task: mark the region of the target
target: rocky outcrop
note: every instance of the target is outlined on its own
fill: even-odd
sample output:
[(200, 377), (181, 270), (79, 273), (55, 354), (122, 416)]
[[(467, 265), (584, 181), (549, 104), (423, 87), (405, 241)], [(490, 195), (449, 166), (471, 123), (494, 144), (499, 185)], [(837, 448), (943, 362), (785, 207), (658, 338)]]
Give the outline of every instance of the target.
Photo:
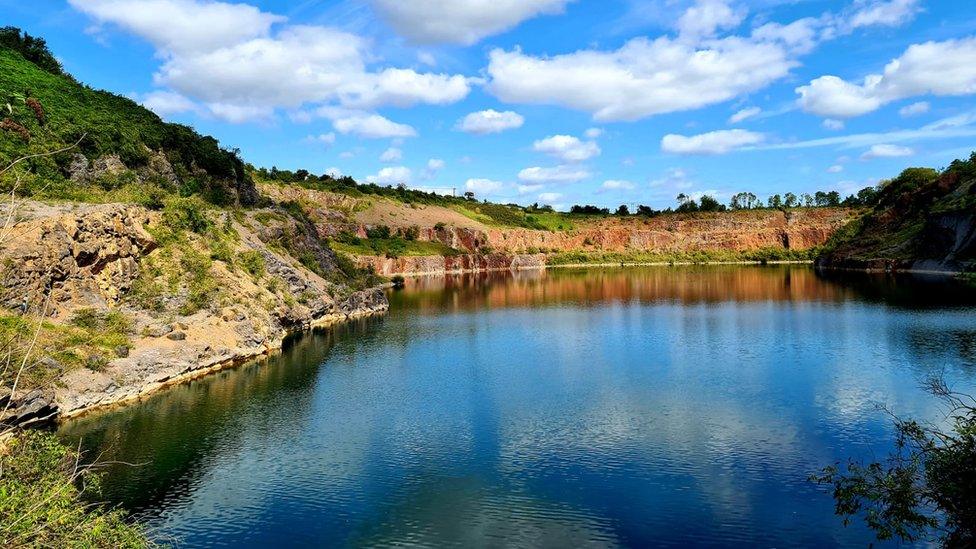
[[(21, 424), (52, 416), (66, 417), (146, 395), (170, 384), (191, 379), (278, 350), (290, 333), (385, 311), (389, 304), (381, 289), (354, 291), (337, 265), (334, 253), (317, 237), (307, 221), (292, 218), (276, 210), (251, 210), (236, 222), (225, 212), (222, 221), (236, 237), (224, 243), (226, 254), (261, 258), (259, 272), (233, 260), (212, 260), (205, 267), (213, 297), (201, 307), (183, 313), (189, 292), (180, 257), (187, 252), (213, 254), (206, 236), (188, 234), (185, 242), (161, 248), (151, 232), (163, 216), (134, 205), (87, 205), (53, 206), (27, 202), (15, 215), (22, 220), (3, 236), (0, 257), (5, 272), (0, 284), (6, 309), (37, 316), (42, 310), (53, 324), (66, 322), (77, 309), (118, 310), (132, 323), (132, 342), (110, 352), (108, 359), (70, 369), (56, 367), (54, 390), (41, 393), (0, 391), (9, 398), (1, 422)], [(153, 304), (131, 299), (129, 294), (136, 281), (166, 289)], [(274, 217), (275, 223), (259, 224), (254, 218), (263, 216)]]
[(123, 205), (85, 206), (78, 210), (55, 211), (49, 215), (15, 225), (0, 248), (0, 255), (3, 259), (0, 292), (4, 308), (36, 313), (43, 309), (53, 316), (79, 302), (102, 307), (117, 304), (138, 276), (138, 259), (156, 248), (156, 240), (143, 228), (149, 217), (143, 208)]

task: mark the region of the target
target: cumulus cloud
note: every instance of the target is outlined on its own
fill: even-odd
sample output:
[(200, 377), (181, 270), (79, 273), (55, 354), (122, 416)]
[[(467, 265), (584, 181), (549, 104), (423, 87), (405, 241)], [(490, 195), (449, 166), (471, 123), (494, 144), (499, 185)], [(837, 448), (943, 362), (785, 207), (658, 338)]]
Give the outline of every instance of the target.
[(326, 148), (330, 147), (334, 144), (336, 140), (336, 136), (334, 132), (324, 133), (326, 134), (314, 135), (310, 135), (306, 137), (306, 142), (322, 145)]
[(890, 158), (910, 156), (910, 155), (914, 154), (914, 150), (907, 147), (889, 144), (879, 144), (873, 146), (861, 155), (861, 160), (869, 160), (879, 158)]
[(561, 13), (571, 0), (448, 0), (373, 0), (374, 5), (385, 20), (401, 35), (417, 43), (451, 43), (471, 45), (488, 36), (506, 31), (526, 20), (540, 15)]
[(852, 29), (873, 26), (899, 26), (911, 20), (921, 9), (918, 0), (860, 0), (854, 4), (854, 13), (847, 20), (847, 25)]
[(899, 109), (899, 115), (906, 118), (927, 113), (930, 109), (930, 104), (925, 101), (921, 101), (906, 106)]
[(757, 90), (783, 77), (797, 64), (782, 45), (733, 37), (710, 41), (706, 48), (700, 49), (689, 43), (664, 37), (654, 40), (636, 38), (614, 51), (583, 50), (573, 53), (549, 57), (528, 56), (517, 49), (510, 51), (496, 49), (491, 52), (487, 72), (490, 77), (488, 90), (503, 101), (517, 103), (552, 104), (591, 113), (597, 121), (631, 121), (657, 114), (695, 109), (728, 100), (741, 94)]
[(142, 96), (139, 102), (145, 107), (162, 117), (189, 112), (197, 110), (197, 106), (191, 100), (180, 94), (169, 91), (154, 91)]
[(377, 174), (373, 175), (367, 176), (366, 180), (371, 183), (382, 185), (392, 185), (407, 184), (411, 181), (412, 173), (410, 169), (402, 166), (390, 167), (382, 168)]
[(333, 119), (333, 127), (342, 134), (353, 134), (361, 137), (374, 139), (385, 138), (400, 138), (413, 137), (417, 135), (416, 131), (411, 126), (394, 122), (378, 114), (361, 113), (340, 115)]
[(492, 194), (504, 188), (504, 183), (488, 179), (480, 178), (470, 178), (465, 183), (465, 190), (480, 194)]
[(284, 24), (285, 18), (248, 5), (194, 0), (71, 0), (71, 5), (105, 25), (112, 24), (147, 40), (155, 46), (162, 63), (154, 77), (156, 84), (206, 104), (214, 114), (235, 122), (247, 120), (248, 115), (265, 119), (281, 108), (294, 109), (306, 104), (328, 104), (370, 111), (383, 106), (407, 107), (419, 104), (439, 105), (457, 102), (469, 94), (471, 81), (462, 75), (426, 73), (391, 67), (372, 70), (366, 64), (374, 61), (369, 42), (354, 34), (328, 27)]
[(843, 166), (838, 164), (839, 165), (834, 165), (830, 166), (827, 170), (828, 173), (832, 173), (833, 174), (842, 172), (845, 168)]
[(588, 141), (584, 142), (573, 136), (565, 135), (555, 135), (534, 142), (533, 147), (534, 151), (544, 153), (557, 158), (563, 161), (572, 163), (585, 161), (601, 154), (601, 148), (593, 141)]
[(594, 127), (588, 129), (584, 132), (584, 136), (590, 139), (596, 139), (602, 136), (605, 131), (601, 128)]
[(893, 101), (929, 94), (940, 96), (962, 96), (976, 93), (976, 41), (976, 37), (938, 42), (929, 42), (911, 45), (903, 54), (886, 65), (882, 73), (869, 75), (860, 83), (853, 83), (832, 75), (822, 76), (797, 89), (799, 105), (807, 112), (835, 118), (849, 118), (869, 113)]
[(629, 190), (635, 189), (635, 185), (629, 181), (623, 180), (605, 180), (600, 187), (600, 191)]
[(101, 23), (113, 23), (129, 32), (143, 37), (161, 50), (173, 53), (214, 50), (268, 35), (273, 24), (284, 22), (285, 17), (263, 12), (257, 8), (246, 4), (218, 2), (201, 2), (197, 0), (69, 0), (69, 4), (77, 10), (86, 13)]
[(379, 158), (381, 162), (388, 163), (398, 162), (402, 160), (403, 156), (402, 150), (398, 148), (394, 147), (390, 147), (382, 153)]
[(543, 189), (545, 185), (539, 184), (531, 184), (527, 185), (519, 185), (517, 188), (519, 195), (531, 194), (539, 191)]
[(711, 37), (719, 30), (734, 28), (740, 24), (746, 15), (744, 10), (733, 9), (726, 0), (696, 0), (695, 4), (688, 8), (677, 21), (677, 28), (682, 38), (694, 40)]
[(729, 124), (737, 124), (751, 118), (758, 116), (762, 111), (762, 109), (758, 107), (750, 107), (738, 111), (729, 118)]
[(521, 127), (524, 122), (524, 117), (517, 113), (512, 111), (499, 112), (491, 109), (475, 112), (469, 114), (459, 121), (456, 127), (461, 131), (480, 135), (495, 133), (499, 133), (507, 130)]
[(427, 164), (420, 176), (425, 180), (429, 180), (435, 178), (437, 175), (446, 165), (445, 161), (441, 159), (433, 158), (428, 160)]
[(539, 200), (545, 203), (551, 203), (560, 200), (563, 196), (563, 194), (554, 192), (547, 193), (542, 193), (538, 195)]
[(571, 183), (580, 181), (588, 178), (591, 176), (590, 172), (583, 168), (574, 166), (561, 165), (553, 167), (532, 167), (521, 170), (518, 175), (519, 180), (526, 183), (534, 184), (557, 183)]
[(663, 152), (678, 154), (724, 154), (742, 147), (759, 144), (764, 141), (764, 134), (738, 129), (732, 130), (720, 130), (697, 135), (689, 136), (674, 134), (665, 135), (661, 142), (661, 148)]

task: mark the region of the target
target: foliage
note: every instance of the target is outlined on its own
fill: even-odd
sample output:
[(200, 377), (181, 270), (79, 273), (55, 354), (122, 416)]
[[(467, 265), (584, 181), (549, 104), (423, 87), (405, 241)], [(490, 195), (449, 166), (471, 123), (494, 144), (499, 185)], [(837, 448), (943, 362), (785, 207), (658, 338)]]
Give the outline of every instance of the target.
[(239, 254), (239, 259), (241, 264), (245, 271), (252, 275), (255, 279), (260, 280), (264, 275), (266, 271), (266, 262), (264, 256), (259, 252), (255, 250), (251, 250)]
[(852, 460), (843, 466), (839, 463), (827, 467), (819, 474), (812, 477), (815, 482), (832, 487), (836, 514), (844, 517), (845, 526), (856, 516), (861, 516), (880, 540), (899, 539), (908, 543), (938, 536), (945, 547), (971, 547), (976, 545), (976, 399), (951, 391), (941, 378), (928, 381), (927, 389), (948, 406), (951, 429), (947, 432), (937, 427), (911, 420), (895, 419), (896, 449), (885, 461), (866, 464)]
[(810, 261), (818, 254), (818, 250), (790, 250), (779, 248), (764, 248), (750, 251), (708, 250), (664, 252), (611, 252), (593, 251), (587, 252), (577, 251), (549, 254), (546, 260), (548, 265), (605, 264), (657, 264), (747, 262), (762, 263), (780, 261)]
[[(78, 149), (47, 157), (34, 158), (24, 163), (24, 167), (44, 183), (25, 186), (24, 192), (44, 198), (104, 201), (118, 199), (102, 189), (87, 189), (66, 179), (67, 169), (78, 152), (92, 160), (115, 154), (132, 171), (149, 165), (154, 152), (161, 151), (172, 166), (179, 180), (178, 189), (148, 182), (167, 193), (178, 192), (185, 196), (197, 194), (209, 202), (226, 205), (238, 198), (246, 204), (254, 200), (253, 184), (236, 152), (222, 149), (214, 138), (199, 135), (189, 127), (164, 122), (156, 115), (128, 98), (86, 87), (61, 72), (60, 66), (43, 41), (8, 27), (0, 30), (0, 102), (10, 130), (0, 130), (0, 164), (21, 156), (61, 149), (78, 141)], [(8, 188), (10, 184), (0, 181), (0, 187)]]
[(449, 256), (459, 255), (459, 251), (438, 242), (411, 240), (407, 240), (398, 236), (389, 236), (381, 239), (380, 234), (389, 234), (384, 231), (373, 233), (374, 237), (362, 239), (348, 233), (341, 234), (334, 240), (330, 242), (330, 246), (337, 251), (360, 256), (383, 256), (394, 258), (408, 256), (430, 256), (434, 255)]
[(77, 452), (61, 444), (53, 434), (36, 431), (19, 432), (5, 443), (6, 448), (0, 449), (0, 547), (52, 547), (111, 548), (146, 547), (150, 545), (141, 529), (127, 522), (122, 512), (87, 503), (99, 495), (99, 476), (90, 469), (80, 466)]

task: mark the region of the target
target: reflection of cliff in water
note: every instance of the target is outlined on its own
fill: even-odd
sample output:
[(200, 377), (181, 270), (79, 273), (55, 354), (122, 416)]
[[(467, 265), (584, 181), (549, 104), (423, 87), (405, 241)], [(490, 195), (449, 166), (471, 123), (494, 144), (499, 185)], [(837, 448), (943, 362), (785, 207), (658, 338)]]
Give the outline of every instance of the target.
[(406, 308), (423, 310), (469, 310), (481, 308), (515, 308), (563, 304), (595, 304), (621, 302), (700, 304), (732, 302), (818, 302), (837, 303), (854, 299), (905, 307), (976, 304), (976, 289), (943, 277), (932, 279), (879, 277), (853, 273), (833, 273), (826, 275), (804, 265), (758, 266), (690, 266), (595, 269), (559, 269), (485, 273), (409, 278), (407, 291), (391, 294), (391, 309)]
[[(256, 429), (273, 429), (275, 437), (290, 430), (299, 431), (313, 412), (312, 398), (319, 369), (339, 340), (350, 338), (361, 339), (364, 345), (377, 336), (374, 324), (382, 323), (382, 317), (365, 318), (297, 337), (287, 341), (281, 354), (166, 390), (139, 404), (73, 421), (64, 426), (60, 434), (68, 439), (79, 437), (87, 459), (100, 461), (100, 470), (107, 473), (103, 492), (107, 499), (135, 511), (159, 509), (161, 500), (185, 497), (215, 463), (201, 463), (204, 458), (232, 450), (236, 443), (227, 436), (269, 438), (272, 432), (256, 433)], [(259, 423), (244, 424), (247, 410), (255, 407), (274, 411), (275, 417)], [(119, 463), (116, 456), (126, 456), (126, 463)]]
[(408, 291), (392, 295), (392, 308), (408, 307), (426, 310), (493, 308), (513, 308), (565, 303), (588, 304), (637, 301), (646, 303), (671, 302), (686, 304), (731, 302), (756, 302), (775, 301), (798, 302), (814, 301), (839, 302), (852, 297), (851, 291), (839, 284), (826, 283), (810, 268), (803, 266), (754, 267), (748, 266), (681, 266), (661, 267), (604, 269), (557, 269), (508, 273), (489, 273), (417, 278), (408, 281)]

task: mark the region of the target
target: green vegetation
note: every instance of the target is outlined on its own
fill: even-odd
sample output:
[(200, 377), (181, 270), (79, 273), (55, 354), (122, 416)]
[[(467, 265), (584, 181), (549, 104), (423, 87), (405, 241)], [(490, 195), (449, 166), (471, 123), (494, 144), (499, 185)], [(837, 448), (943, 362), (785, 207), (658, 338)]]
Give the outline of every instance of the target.
[(376, 256), (383, 256), (394, 258), (408, 256), (428, 256), (435, 255), (448, 256), (459, 255), (459, 251), (438, 242), (409, 240), (400, 236), (392, 236), (389, 227), (380, 226), (369, 230), (365, 239), (346, 233), (340, 235), (330, 242), (330, 246), (338, 252), (355, 255)]
[[(253, 203), (257, 197), (243, 164), (236, 152), (223, 150), (214, 138), (201, 136), (187, 126), (165, 123), (156, 115), (127, 98), (81, 85), (63, 72), (43, 41), (8, 27), (0, 31), (0, 165), (23, 156), (66, 149), (59, 154), (29, 159), (21, 164), (21, 193), (42, 198), (97, 202), (113, 200), (153, 203), (153, 194), (197, 195), (214, 204)], [(79, 152), (91, 162), (116, 154), (127, 169), (121, 173), (107, 171), (86, 185), (70, 181), (66, 176)], [(159, 165), (158, 152), (172, 166), (171, 178)], [(13, 184), (13, 174), (0, 181), (0, 190), (9, 191)]]
[(811, 480), (832, 487), (836, 513), (844, 518), (845, 525), (859, 515), (882, 541), (896, 538), (905, 542), (937, 539), (944, 547), (973, 547), (976, 543), (976, 418), (976, 401), (970, 396), (951, 391), (940, 377), (928, 381), (927, 388), (946, 405), (951, 426), (948, 431), (912, 420), (896, 419), (896, 449), (886, 460), (867, 464), (851, 460), (845, 466), (838, 463), (826, 468)]
[(13, 386), (20, 364), (27, 364), (18, 382), (18, 388), (29, 389), (46, 385), (68, 370), (83, 367), (98, 371), (123, 350), (129, 348), (132, 329), (131, 322), (119, 311), (101, 312), (91, 309), (77, 310), (67, 324), (60, 324), (36, 320), (8, 312), (0, 312), (0, 354), (8, 366), (0, 369), (0, 385)]
[(0, 547), (134, 548), (151, 546), (142, 530), (126, 521), (123, 512), (91, 504), (98, 499), (100, 477), (90, 469), (78, 466), (79, 457), (75, 451), (61, 444), (53, 434), (37, 431), (24, 431), (0, 444)]
[(907, 168), (898, 177), (880, 183), (878, 192), (870, 197), (875, 206), (858, 220), (837, 233), (825, 247), (824, 261), (833, 264), (845, 264), (856, 267), (865, 262), (877, 260), (910, 262), (925, 259), (939, 261), (952, 260), (960, 269), (976, 267), (976, 247), (972, 243), (960, 242), (950, 228), (959, 223), (972, 223), (973, 213), (976, 209), (976, 152), (966, 160), (955, 160), (946, 168), (940, 171), (929, 168)]

